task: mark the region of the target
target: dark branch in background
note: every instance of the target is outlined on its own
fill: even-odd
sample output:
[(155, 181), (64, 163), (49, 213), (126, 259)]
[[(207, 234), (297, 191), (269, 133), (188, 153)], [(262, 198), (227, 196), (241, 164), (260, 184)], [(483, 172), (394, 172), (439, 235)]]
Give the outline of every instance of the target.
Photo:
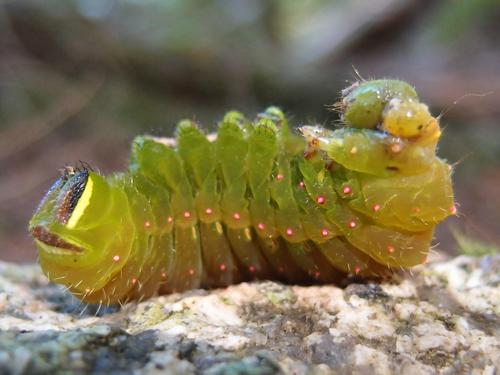
[(64, 125), (70, 118), (76, 115), (85, 108), (94, 97), (98, 90), (101, 84), (86, 84), (81, 87), (73, 87), (67, 90), (60, 100), (55, 103), (45, 114), (38, 115), (34, 118), (12, 124), (5, 130), (0, 133), (0, 162), (5, 159), (25, 149), (49, 134), (57, 128)]

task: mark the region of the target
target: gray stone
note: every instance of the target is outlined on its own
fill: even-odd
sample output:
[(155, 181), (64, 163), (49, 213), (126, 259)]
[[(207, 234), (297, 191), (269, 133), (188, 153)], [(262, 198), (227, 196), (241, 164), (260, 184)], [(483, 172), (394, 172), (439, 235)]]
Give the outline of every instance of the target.
[(22, 266), (0, 262), (0, 374), (75, 373), (114, 374), (354, 374), (494, 374), (500, 372), (500, 255), (478, 259), (462, 257), (418, 267), (397, 279), (380, 284), (352, 284), (343, 289), (333, 286), (288, 286), (273, 282), (242, 283), (225, 289), (209, 291), (198, 290), (154, 298), (138, 304), (130, 304), (120, 309), (83, 305), (60, 287), (48, 283), (36, 265)]

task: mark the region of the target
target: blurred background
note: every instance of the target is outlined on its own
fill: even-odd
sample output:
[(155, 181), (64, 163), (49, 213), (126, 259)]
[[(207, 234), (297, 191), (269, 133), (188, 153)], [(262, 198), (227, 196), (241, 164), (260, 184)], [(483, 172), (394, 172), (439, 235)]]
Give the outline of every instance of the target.
[(439, 154), (457, 165), (454, 181), (460, 216), (440, 225), (437, 234), (438, 249), (451, 254), (461, 251), (496, 249), (500, 241), (500, 0), (318, 0), (300, 1), (278, 0), (76, 0), (56, 1), (2, 0), (0, 4), (0, 259), (19, 262), (37, 260), (34, 246), (27, 233), (27, 222), (41, 197), (64, 165), (85, 161), (105, 173), (126, 168), (130, 141), (139, 133), (170, 136), (177, 120), (184, 117), (196, 118), (212, 130), (226, 109), (238, 109), (250, 116), (271, 104), (283, 107), (296, 125), (316, 122), (331, 126), (337, 116), (324, 108), (336, 100), (341, 89), (355, 80), (353, 65), (365, 78), (381, 77), (401, 78), (414, 84), (423, 101), (431, 105), (435, 114), (446, 111), (442, 120), (445, 130)]

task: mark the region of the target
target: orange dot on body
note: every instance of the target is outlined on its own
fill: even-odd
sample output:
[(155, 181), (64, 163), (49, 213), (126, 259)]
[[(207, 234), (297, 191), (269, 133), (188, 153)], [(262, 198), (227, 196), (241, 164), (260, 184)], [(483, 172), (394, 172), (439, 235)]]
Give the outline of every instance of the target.
[(293, 234), (293, 229), (291, 228), (287, 228), (285, 232), (287, 236), (292, 236)]
[(319, 196), (316, 198), (316, 202), (321, 205), (325, 203), (326, 202), (326, 198), (323, 196)]
[(354, 228), (357, 226), (356, 222), (353, 220), (351, 220), (348, 224), (349, 228), (353, 229)]
[(301, 182), (300, 180), (299, 185), (300, 188), (304, 188), (305, 186), (305, 184), (302, 180)]
[(193, 268), (191, 268), (188, 270), (188, 274), (192, 276), (194, 275), (195, 271)]
[(265, 229), (265, 225), (262, 223), (258, 223), (257, 226), (258, 229), (262, 231)]
[(211, 215), (213, 212), (212, 208), (206, 208), (205, 212), (207, 215)]
[(354, 272), (356, 275), (360, 273), (361, 272), (361, 268), (358, 266), (356, 266), (354, 270)]
[(359, 151), (358, 150), (356, 146), (353, 146), (350, 151), (350, 153), (354, 155), (355, 154)]
[(220, 267), (220, 271), (224, 272), (226, 269), (226, 265), (224, 264), (220, 264), (219, 269)]
[(241, 217), (239, 213), (238, 214), (237, 212), (233, 214), (233, 218), (236, 220), (240, 220)]
[(168, 275), (164, 272), (162, 272), (161, 275), (162, 278), (166, 278), (167, 276)]
[(375, 204), (373, 207), (373, 211), (376, 212), (377, 212), (381, 209), (381, 205), (379, 204)]
[(453, 215), (456, 215), (457, 213), (457, 208), (454, 204), (450, 209), (450, 213)]
[(345, 186), (343, 189), (343, 193), (347, 195), (352, 193), (352, 190), (350, 186)]
[(248, 269), (249, 269), (249, 272), (253, 273), (257, 270), (256, 269), (255, 267), (251, 265)]
[(149, 221), (145, 221), (144, 225), (146, 229), (147, 228), (150, 228), (151, 226), (151, 222)]
[(132, 278), (131, 281), (134, 286), (137, 282), (137, 279), (136, 278)]
[(167, 218), (167, 223), (172, 223), (173, 221), (173, 217), (169, 216)]
[(394, 153), (398, 153), (402, 150), (402, 146), (400, 144), (396, 143), (397, 144), (393, 144), (390, 149)]
[(278, 181), (282, 181), (284, 179), (284, 175), (283, 174), (279, 174), (276, 176), (276, 180)]
[(118, 255), (114, 255), (112, 259), (113, 259), (114, 262), (119, 262), (120, 260), (120, 256)]
[(183, 214), (184, 218), (186, 218), (186, 219), (191, 217), (191, 213), (189, 211), (185, 211)]
[(318, 271), (316, 271), (314, 275), (314, 276), (317, 280), (321, 275), (322, 274)]
[(395, 249), (394, 246), (390, 245), (387, 246), (387, 251), (390, 253), (394, 253)]
[(321, 235), (324, 237), (327, 237), (329, 234), (329, 230), (325, 228), (324, 227), (321, 231)]

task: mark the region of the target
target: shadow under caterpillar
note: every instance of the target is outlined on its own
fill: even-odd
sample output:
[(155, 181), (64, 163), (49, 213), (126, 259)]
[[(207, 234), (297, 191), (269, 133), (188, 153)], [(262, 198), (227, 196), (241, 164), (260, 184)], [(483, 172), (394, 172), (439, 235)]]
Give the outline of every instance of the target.
[(341, 113), (343, 126), (335, 130), (314, 126), (302, 126), (299, 135), (292, 132), (282, 110), (272, 106), (251, 122), (238, 112), (228, 112), (219, 125), (216, 137), (207, 137), (192, 120), (183, 120), (178, 124), (175, 143), (168, 139), (140, 136), (134, 139), (129, 170), (105, 177), (87, 168), (77, 169), (68, 167), (45, 195), (28, 225), (39, 252), (40, 265), (50, 280), (62, 284), (83, 301), (111, 304), (143, 299), (153, 295), (202, 287), (220, 287), (251, 279), (275, 279), (292, 283), (337, 282), (348, 274), (364, 276), (381, 275), (394, 268), (408, 268), (426, 261), (435, 226), (455, 211), (451, 178), (452, 167), (434, 154), (441, 133), (438, 121), (420, 101), (414, 89), (406, 83), (398, 80), (374, 80), (359, 82), (342, 91), (342, 100), (335, 106)]

